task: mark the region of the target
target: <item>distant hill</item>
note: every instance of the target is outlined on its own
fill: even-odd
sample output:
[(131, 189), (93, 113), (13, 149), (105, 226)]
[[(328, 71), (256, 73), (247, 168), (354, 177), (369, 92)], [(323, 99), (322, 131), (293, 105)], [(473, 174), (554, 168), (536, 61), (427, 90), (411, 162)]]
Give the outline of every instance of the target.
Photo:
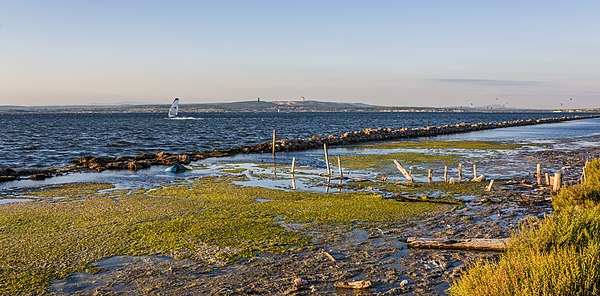
[[(363, 103), (329, 102), (309, 100), (277, 101), (247, 101), (220, 103), (198, 103), (186, 104), (185, 100), (181, 100), (180, 107), (180, 113), (209, 112), (525, 112), (545, 112), (554, 110), (530, 110), (507, 108), (501, 105), (479, 106), (464, 106), (440, 108), (432, 107), (410, 107), (370, 105)], [(171, 104), (142, 104), (138, 105), (128, 104), (120, 105), (93, 105), (71, 106), (0, 106), (0, 113), (107, 113), (166, 113)], [(595, 110), (557, 110), (563, 112), (587, 112)]]

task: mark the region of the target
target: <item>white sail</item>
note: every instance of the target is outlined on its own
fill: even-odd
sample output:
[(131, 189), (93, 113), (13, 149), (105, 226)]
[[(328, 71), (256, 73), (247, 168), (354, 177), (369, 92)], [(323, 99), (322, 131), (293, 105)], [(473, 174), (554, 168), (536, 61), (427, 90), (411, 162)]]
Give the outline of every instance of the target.
[(178, 98), (175, 98), (169, 110), (168, 114), (169, 118), (173, 118), (177, 116), (178, 112), (178, 108), (179, 100)]

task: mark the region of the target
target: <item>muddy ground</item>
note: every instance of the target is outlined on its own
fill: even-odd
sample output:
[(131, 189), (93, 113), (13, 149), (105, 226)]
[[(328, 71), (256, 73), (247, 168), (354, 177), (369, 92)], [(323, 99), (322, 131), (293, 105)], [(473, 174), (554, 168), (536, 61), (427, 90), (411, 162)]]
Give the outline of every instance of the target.
[[(407, 248), (406, 238), (413, 237), (467, 238), (506, 238), (514, 231), (523, 220), (541, 218), (551, 213), (551, 192), (549, 188), (535, 185), (536, 177), (530, 174), (525, 178), (497, 180), (492, 193), (483, 193), (463, 198), (463, 205), (457, 205), (450, 211), (441, 213), (421, 221), (415, 221), (392, 227), (387, 225), (371, 226), (358, 224), (341, 226), (319, 225), (281, 225), (287, 228), (313, 236), (312, 246), (298, 251), (281, 255), (259, 254), (255, 257), (231, 264), (209, 258), (201, 261), (177, 260), (163, 256), (131, 257), (125, 256), (108, 258), (92, 264), (88, 271), (78, 272), (68, 279), (54, 282), (51, 288), (58, 295), (84, 294), (107, 295), (115, 294), (140, 295), (152, 294), (185, 295), (320, 295), (324, 294), (373, 295), (434, 295), (445, 294), (452, 283), (469, 265), (479, 260), (496, 260), (500, 253), (487, 252), (440, 250), (424, 250)], [(549, 166), (561, 169), (567, 181), (578, 180), (585, 161), (600, 156), (600, 151), (593, 146), (571, 150), (551, 150), (524, 152), (517, 155), (522, 161), (531, 163), (544, 162)], [(369, 280), (374, 284), (371, 288), (362, 290), (348, 290), (335, 288), (334, 283), (338, 281), (352, 281)], [(325, 254), (334, 257), (335, 262)]]

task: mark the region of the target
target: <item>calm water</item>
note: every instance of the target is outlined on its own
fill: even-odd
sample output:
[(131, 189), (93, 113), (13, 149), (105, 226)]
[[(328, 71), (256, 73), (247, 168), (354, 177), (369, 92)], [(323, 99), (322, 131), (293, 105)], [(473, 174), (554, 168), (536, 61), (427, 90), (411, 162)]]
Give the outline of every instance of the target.
[(368, 128), (387, 127), (395, 128), (489, 121), (502, 121), (533, 118), (565, 116), (565, 114), (549, 113), (192, 113), (182, 114), (186, 119), (171, 120), (166, 118), (165, 114), (80, 114), (63, 113), (59, 114), (0, 114), (0, 167), (7, 166), (15, 168), (36, 168), (55, 167), (69, 164), (76, 158), (91, 155), (112, 157), (164, 151), (172, 153), (181, 153), (255, 144), (270, 141), (273, 129), (277, 129), (279, 138), (305, 137), (320, 135), (336, 134)]

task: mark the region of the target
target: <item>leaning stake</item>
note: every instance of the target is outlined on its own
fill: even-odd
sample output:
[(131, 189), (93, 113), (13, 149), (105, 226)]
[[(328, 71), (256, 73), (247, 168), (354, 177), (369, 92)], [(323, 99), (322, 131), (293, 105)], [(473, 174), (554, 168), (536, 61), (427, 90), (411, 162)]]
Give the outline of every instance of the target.
[(409, 182), (414, 182), (414, 180), (412, 176), (410, 174), (397, 160), (393, 160), (397, 168), (404, 176)]

